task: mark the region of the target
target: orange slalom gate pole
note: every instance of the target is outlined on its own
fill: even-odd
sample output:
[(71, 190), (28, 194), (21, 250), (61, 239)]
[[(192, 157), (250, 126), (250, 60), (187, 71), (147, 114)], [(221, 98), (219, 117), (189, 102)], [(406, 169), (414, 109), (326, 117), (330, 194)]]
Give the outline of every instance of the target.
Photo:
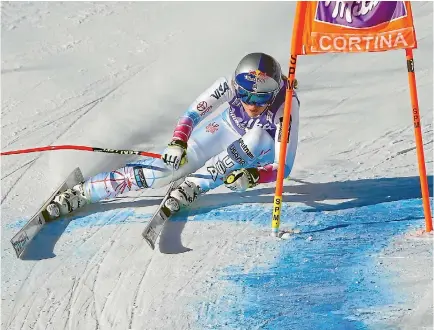
[(433, 230), (432, 223), (432, 217), (430, 207), (429, 194), (428, 181), (426, 171), (424, 153), (419, 109), (414, 66), (413, 52), (412, 49), (406, 49), (406, 54), (408, 74), (408, 78), (410, 91), (415, 138), (420, 180), (424, 213), (425, 219), (426, 231), (429, 232)]
[(306, 12), (306, 1), (298, 1), (295, 14), (292, 37), (287, 89), (286, 88), (284, 111), (284, 115), (282, 125), (282, 130), (279, 157), (279, 163), (276, 182), (276, 187), (273, 206), (272, 221), (272, 230), (271, 235), (277, 237), (279, 233), (280, 220), (282, 204), (282, 198), (284, 173), (286, 158), (286, 152), (288, 140), (286, 134), (289, 134), (289, 127), (295, 78), (296, 65), (297, 59), (296, 51), (302, 48), (301, 47), (302, 35)]

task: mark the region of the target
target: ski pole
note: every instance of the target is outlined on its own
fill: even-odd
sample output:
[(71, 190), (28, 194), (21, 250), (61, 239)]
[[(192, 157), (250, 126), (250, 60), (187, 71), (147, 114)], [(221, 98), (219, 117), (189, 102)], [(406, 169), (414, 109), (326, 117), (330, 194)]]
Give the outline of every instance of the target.
[(17, 154), (22, 154), (27, 153), (48, 151), (57, 150), (76, 150), (107, 153), (126, 155), (137, 155), (155, 158), (161, 158), (160, 154), (142, 151), (126, 150), (118, 149), (100, 148), (87, 146), (71, 145), (60, 145), (58, 146), (49, 146), (18, 150), (2, 152), (0, 154), (2, 156)]

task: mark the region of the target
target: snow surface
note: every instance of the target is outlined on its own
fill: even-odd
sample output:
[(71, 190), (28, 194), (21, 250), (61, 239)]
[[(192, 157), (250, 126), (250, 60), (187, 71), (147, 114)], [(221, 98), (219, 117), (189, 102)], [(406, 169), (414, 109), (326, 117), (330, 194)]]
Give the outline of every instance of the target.
[[(269, 237), (273, 187), (272, 183), (242, 194), (235, 194), (222, 187), (204, 196), (193, 209), (180, 214), (165, 228), (155, 252), (140, 238), (142, 229), (159, 203), (163, 190), (142, 191), (96, 205), (91, 205), (69, 219), (50, 224), (39, 233), (26, 260), (17, 260), (9, 241), (71, 170), (79, 165), (86, 176), (117, 168), (131, 159), (123, 156), (73, 151), (60, 151), (1, 157), (1, 249), (2, 329), (386, 329), (432, 327), (432, 236), (423, 235), (419, 245), (404, 237), (423, 226), (423, 219), (404, 51), (372, 54), (335, 54), (299, 57), (297, 68), (301, 98), (299, 148), (291, 180), (286, 182), (282, 228), (300, 228), (302, 233), (282, 242)], [(77, 144), (101, 147), (159, 151), (169, 140), (177, 118), (196, 97), (218, 77), (230, 75), (241, 57), (250, 52), (261, 51), (274, 55), (285, 69), (287, 65), (295, 2), (2, 2), (1, 25), (1, 149), (10, 150), (48, 145)], [(413, 2), (418, 47), (414, 56), (428, 172), (432, 197), (433, 127), (433, 2)]]

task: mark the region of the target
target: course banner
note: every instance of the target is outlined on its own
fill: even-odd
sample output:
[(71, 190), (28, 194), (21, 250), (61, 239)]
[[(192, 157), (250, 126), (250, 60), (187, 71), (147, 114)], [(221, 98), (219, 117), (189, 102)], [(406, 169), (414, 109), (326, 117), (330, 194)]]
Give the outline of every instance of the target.
[(301, 48), (297, 51), (297, 55), (333, 52), (375, 52), (399, 49), (417, 48), (417, 45), (410, 2), (406, 1), (314, 1), (306, 3), (306, 17), (300, 31), (303, 31)]

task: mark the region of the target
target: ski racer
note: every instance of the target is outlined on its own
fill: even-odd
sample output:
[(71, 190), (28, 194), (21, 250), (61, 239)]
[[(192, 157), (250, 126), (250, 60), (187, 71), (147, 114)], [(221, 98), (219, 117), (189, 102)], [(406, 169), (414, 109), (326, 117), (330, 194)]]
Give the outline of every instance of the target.
[[(292, 169), (297, 148), (300, 104), (297, 94), (293, 92), (289, 132), (282, 132), (283, 113), (287, 83), (287, 79), (282, 73), (279, 63), (272, 57), (263, 53), (251, 53), (241, 59), (230, 81), (225, 78), (218, 79), (190, 105), (184, 115), (180, 117), (175, 127), (171, 141), (163, 152), (161, 159), (145, 159), (129, 164), (117, 170), (98, 174), (56, 196), (46, 209), (52, 219), (71, 212), (83, 205), (115, 197), (131, 191), (147, 188), (160, 188), (174, 181), (185, 177), (184, 181), (175, 189), (171, 191), (164, 205), (172, 212), (176, 212), (194, 202), (198, 196), (223, 184), (231, 190), (241, 192), (260, 184), (276, 181), (281, 139), (288, 139), (284, 176), (288, 176)], [(206, 118), (216, 111), (218, 115), (211, 119)]]

